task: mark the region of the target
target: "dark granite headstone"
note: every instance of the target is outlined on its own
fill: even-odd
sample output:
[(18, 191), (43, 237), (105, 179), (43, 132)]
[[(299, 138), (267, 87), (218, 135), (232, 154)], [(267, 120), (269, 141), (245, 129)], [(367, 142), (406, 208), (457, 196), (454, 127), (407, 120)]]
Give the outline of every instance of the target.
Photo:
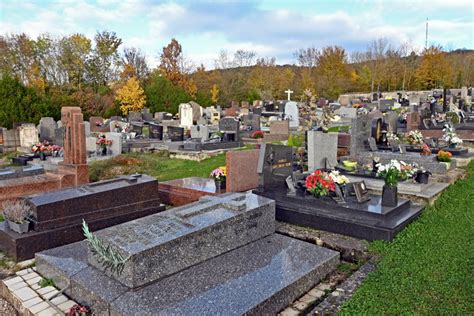
[(132, 132), (136, 133), (137, 136), (142, 135), (143, 135), (144, 124), (136, 121), (132, 123), (131, 124), (131, 132)]
[(142, 117), (142, 113), (140, 112), (130, 112), (128, 115), (128, 122), (139, 122), (143, 121)]
[(351, 134), (350, 151), (350, 155), (353, 159), (357, 157), (359, 153), (367, 151), (366, 144), (367, 140), (371, 137), (371, 126), (369, 118), (367, 115), (362, 115), (352, 120), (352, 125), (350, 133)]
[(55, 130), (55, 137), (54, 144), (62, 147), (63, 145), (64, 147), (64, 138), (65, 132), (64, 127), (60, 127)]
[(162, 140), (163, 138), (163, 127), (164, 126), (153, 123), (151, 123), (149, 124), (150, 138), (155, 139)]
[(240, 139), (239, 134), (240, 126), (239, 121), (232, 117), (223, 117), (219, 122), (219, 131), (224, 134), (223, 139), (224, 142), (231, 141), (239, 141)]
[(168, 126), (167, 129), (168, 135), (168, 139), (172, 141), (183, 141), (184, 139), (184, 128), (172, 126)]
[(269, 190), (273, 187), (278, 186), (285, 186), (287, 177), (291, 175), (293, 171), (293, 148), (288, 146), (268, 144), (262, 144), (260, 150), (257, 172), (259, 173), (259, 190), (264, 191)]
[(372, 137), (371, 136), (368, 140), (369, 147), (371, 151), (377, 151), (378, 149), (375, 139)]
[(379, 100), (379, 110), (384, 113), (388, 111), (394, 106), (395, 100)]

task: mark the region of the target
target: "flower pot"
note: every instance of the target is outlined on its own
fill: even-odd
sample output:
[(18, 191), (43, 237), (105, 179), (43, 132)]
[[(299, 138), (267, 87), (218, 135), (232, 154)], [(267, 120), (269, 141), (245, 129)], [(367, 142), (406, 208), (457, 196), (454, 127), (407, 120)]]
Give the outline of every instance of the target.
[(106, 156), (107, 154), (107, 147), (102, 147), (101, 152), (101, 154), (102, 156)]
[(29, 229), (29, 222), (27, 222), (20, 224), (13, 222), (7, 219), (6, 221), (7, 221), (8, 226), (11, 230), (21, 234), (27, 233)]
[(385, 185), (383, 186), (382, 199), (382, 206), (388, 206), (393, 207), (397, 206), (398, 202), (398, 198), (397, 193), (398, 191), (397, 186), (391, 186)]
[(426, 184), (428, 183), (430, 172), (426, 171), (416, 172), (415, 180), (417, 183)]
[(218, 192), (222, 191), (226, 189), (226, 181), (224, 180), (219, 180), (215, 179), (214, 182), (215, 182), (216, 192)]
[(441, 162), (441, 163), (446, 165), (446, 169), (449, 170), (450, 170), (451, 166), (451, 162)]
[(46, 153), (44, 151), (40, 151), (39, 156), (41, 161), (42, 159), (43, 161), (46, 160)]

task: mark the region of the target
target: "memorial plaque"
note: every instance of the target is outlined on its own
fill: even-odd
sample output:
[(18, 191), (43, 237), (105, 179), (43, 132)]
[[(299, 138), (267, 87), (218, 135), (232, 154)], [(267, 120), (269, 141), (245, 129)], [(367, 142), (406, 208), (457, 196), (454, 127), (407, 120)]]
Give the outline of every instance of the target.
[(353, 183), (353, 186), (357, 200), (359, 203), (363, 203), (369, 200), (370, 200), (367, 187), (366, 186), (364, 181), (360, 181), (362, 182), (357, 182)]
[(368, 143), (371, 151), (378, 151), (378, 146), (377, 148), (376, 140), (372, 137), (368, 139)]
[(274, 233), (275, 202), (269, 199), (259, 197), (251, 193), (236, 193), (231, 195), (202, 197), (199, 202), (176, 208), (99, 231), (95, 234), (103, 243), (112, 247), (127, 259), (124, 263), (121, 273), (117, 274), (105, 269), (90, 251), (88, 257), (91, 264), (130, 288), (135, 288), (147, 284), (244, 245)]

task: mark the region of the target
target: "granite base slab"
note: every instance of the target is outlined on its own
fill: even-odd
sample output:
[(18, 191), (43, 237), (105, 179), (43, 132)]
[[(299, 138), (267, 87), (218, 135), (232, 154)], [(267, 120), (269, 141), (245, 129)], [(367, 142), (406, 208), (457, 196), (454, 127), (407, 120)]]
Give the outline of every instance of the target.
[[(5, 222), (0, 222), (0, 250), (17, 261), (21, 261), (33, 258), (37, 252), (57, 247), (82, 240), (84, 238), (81, 224), (75, 224), (48, 230), (40, 231), (31, 231), (25, 234), (19, 234), (12, 231), (8, 228)], [(166, 210), (164, 205), (137, 210), (123, 214), (110, 214), (109, 216), (97, 219), (91, 219), (87, 222), (92, 231), (103, 229), (115, 225)]]
[(381, 206), (381, 197), (377, 195), (369, 195), (370, 201), (363, 203), (356, 203), (352, 197), (345, 205), (338, 204), (328, 198), (327, 200), (320, 200), (310, 197), (303, 198), (297, 197), (288, 197), (286, 194), (286, 189), (277, 189), (266, 192), (262, 192), (254, 191), (254, 193), (276, 200), (276, 220), (296, 224), (354, 237), (371, 241), (374, 240), (382, 240), (391, 241), (395, 235), (420, 215), (424, 206), (412, 203), (408, 200), (399, 198), (398, 205), (394, 208)]
[(167, 205), (178, 206), (186, 205), (198, 201), (200, 197), (208, 195), (213, 195), (225, 193), (225, 190), (218, 190), (215, 185), (215, 181), (213, 179), (196, 177), (191, 177), (187, 178), (177, 179), (168, 181), (160, 182), (158, 189), (160, 200)]
[[(423, 199), (428, 202), (439, 194), (447, 188), (450, 184), (431, 181), (427, 184), (414, 183), (407, 181), (403, 182), (399, 182), (398, 187), (398, 195), (402, 194), (407, 196), (411, 196)], [(377, 192), (381, 192), (384, 184), (384, 180), (378, 179), (372, 179), (354, 176), (347, 175), (350, 181), (351, 182), (364, 181), (368, 189)]]
[(266, 315), (275, 314), (307, 291), (336, 268), (339, 262), (339, 253), (319, 246), (277, 234), (273, 234), (264, 238), (206, 261), (139, 289), (131, 290), (88, 264), (86, 245), (84, 241), (40, 253), (36, 256), (38, 272), (45, 277), (54, 279), (57, 285), (69, 287), (65, 292), (80, 303), (90, 305), (95, 313), (101, 315), (173, 315)]

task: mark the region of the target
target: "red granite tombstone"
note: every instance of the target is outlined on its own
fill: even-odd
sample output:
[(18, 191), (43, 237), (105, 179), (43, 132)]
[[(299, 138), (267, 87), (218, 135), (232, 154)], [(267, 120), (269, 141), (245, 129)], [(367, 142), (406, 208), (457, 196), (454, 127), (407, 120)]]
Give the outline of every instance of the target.
[(61, 121), (65, 129), (64, 150), (64, 160), (58, 166), (58, 171), (62, 173), (70, 173), (75, 175), (72, 179), (70, 185), (75, 186), (89, 182), (88, 166), (86, 156), (85, 133), (85, 125), (83, 121), (83, 116), (80, 107), (63, 107), (61, 110)]
[(411, 112), (407, 114), (407, 132), (410, 131), (419, 129), (419, 126), (421, 121), (420, 116), (418, 112)]
[(253, 149), (255, 150), (235, 151), (230, 151), (226, 153), (226, 165), (227, 169), (226, 186), (226, 192), (241, 192), (257, 188), (259, 176), (257, 170), (259, 154), (259, 149)]

